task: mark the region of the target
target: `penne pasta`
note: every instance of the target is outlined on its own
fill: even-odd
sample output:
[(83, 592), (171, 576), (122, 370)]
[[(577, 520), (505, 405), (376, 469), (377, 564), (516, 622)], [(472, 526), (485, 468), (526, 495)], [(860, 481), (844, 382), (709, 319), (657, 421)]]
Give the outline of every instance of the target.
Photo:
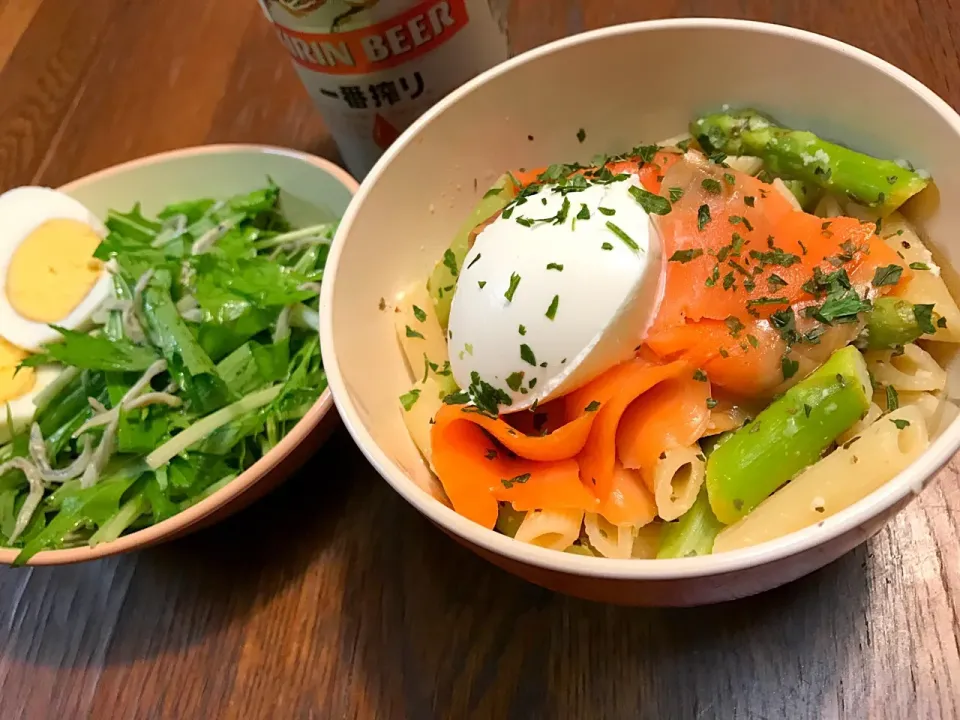
[(583, 518), (583, 526), (591, 546), (606, 557), (623, 559), (631, 557), (638, 528), (631, 525), (614, 526), (602, 516), (596, 513), (584, 513)]
[(745, 156), (728, 156), (724, 162), (731, 168), (749, 175), (756, 175), (763, 167), (763, 160), (756, 157), (743, 155)]
[(408, 403), (413, 402), (408, 407), (400, 407), (404, 423), (410, 435), (421, 454), (432, 469), (431, 428), (434, 417), (443, 404), (441, 399), (446, 393), (432, 376), (424, 382), (417, 382), (412, 390), (401, 399)]
[[(960, 310), (940, 274), (940, 268), (935, 262), (932, 254), (924, 244), (914, 229), (901, 214), (895, 213), (884, 220), (882, 232), (883, 239), (889, 246), (898, 252), (911, 267), (912, 271), (911, 276), (894, 293), (912, 304), (932, 304), (935, 312), (947, 323), (945, 328), (938, 327), (936, 333), (925, 338), (932, 340), (955, 343), (960, 342)], [(919, 269), (918, 264), (929, 267), (929, 270)]]
[(737, 429), (745, 423), (748, 417), (747, 413), (740, 406), (721, 401), (716, 406), (710, 413), (709, 420), (707, 427), (703, 434), (704, 437), (710, 436)]
[(677, 519), (692, 506), (705, 479), (705, 460), (698, 445), (688, 447), (674, 448), (664, 452), (653, 471), (653, 488), (659, 516), (664, 520), (669, 521)]
[(936, 437), (956, 418), (958, 411), (955, 405), (943, 397), (929, 393), (904, 392), (899, 395), (899, 402), (901, 407), (914, 406), (918, 408), (923, 415), (927, 425), (928, 433), (932, 439)]
[(651, 559), (656, 558), (661, 544), (664, 523), (656, 521), (647, 525), (637, 529), (632, 551), (631, 557), (638, 559)]
[(881, 235), (886, 244), (902, 256), (902, 259), (908, 263), (922, 263), (930, 267), (930, 272), (936, 275), (940, 275), (940, 268), (936, 263), (930, 250), (926, 247), (913, 227), (901, 213), (896, 212), (884, 219), (881, 230)]
[(907, 406), (880, 418), (854, 439), (810, 467), (758, 506), (748, 515), (720, 532), (714, 543), (713, 553), (735, 550), (758, 544), (807, 527), (835, 514), (870, 494), (901, 472), (925, 450), (929, 443), (926, 423), (922, 412), (915, 406)]
[(658, 144), (661, 150), (668, 152), (682, 153), (686, 151), (678, 145), (681, 143), (689, 144), (693, 140), (692, 136), (688, 131), (671, 137), (661, 141)]
[(869, 207), (859, 203), (847, 200), (840, 205), (841, 211), (837, 214), (856, 218), (864, 222), (876, 222), (880, 215), (880, 211), (874, 207)]
[(944, 390), (946, 382), (946, 373), (931, 355), (914, 343), (904, 346), (902, 354), (891, 351), (872, 351), (865, 353), (868, 367), (876, 383), (883, 386), (891, 386), (898, 391), (936, 392)]
[(520, 541), (554, 550), (564, 550), (575, 542), (579, 536), (584, 514), (582, 510), (548, 511), (535, 510), (527, 513), (516, 532), (515, 539)]
[(836, 198), (829, 194), (824, 194), (814, 209), (814, 214), (822, 218), (830, 218), (839, 216), (843, 214), (843, 210)]
[(433, 304), (425, 285), (419, 283), (410, 287), (401, 297), (395, 306), (394, 321), (397, 335), (412, 375), (415, 380), (424, 380), (432, 376), (442, 383), (450, 383), (449, 357), (445, 335), (436, 316)]
[(872, 402), (863, 418), (838, 437), (836, 442), (842, 445), (862, 432), (879, 418), (883, 412), (877, 402)]
[(795, 211), (802, 211), (802, 207), (796, 197), (780, 178), (776, 178), (772, 184), (773, 188), (777, 190), (788, 202)]

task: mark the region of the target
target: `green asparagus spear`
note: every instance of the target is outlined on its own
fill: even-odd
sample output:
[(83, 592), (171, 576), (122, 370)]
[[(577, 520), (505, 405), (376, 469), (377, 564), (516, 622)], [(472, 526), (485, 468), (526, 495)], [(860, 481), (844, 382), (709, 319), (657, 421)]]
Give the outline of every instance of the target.
[(509, 502), (504, 502), (499, 504), (498, 517), (495, 526), (496, 530), (509, 537), (514, 538), (525, 517), (526, 512), (516, 511)]
[(703, 438), (699, 442), (703, 454), (708, 458), (716, 449), (721, 444), (729, 439), (733, 434), (732, 430)]
[(706, 488), (702, 488), (692, 507), (677, 520), (666, 524), (657, 558), (660, 559), (690, 557), (710, 554), (717, 534), (725, 527), (715, 517), (710, 506)]
[(736, 431), (730, 439), (717, 447), (707, 461), (706, 485), (712, 510), (720, 522), (729, 524), (743, 517), (767, 497), (802, 470), (817, 461), (825, 449), (842, 433), (857, 422), (869, 408), (872, 392), (868, 371), (864, 359), (855, 347), (849, 346), (837, 351), (819, 368), (762, 411), (753, 422)]
[(777, 175), (806, 182), (838, 194), (845, 195), (862, 204), (877, 208), (884, 217), (928, 185), (928, 179), (891, 161), (878, 159), (823, 140), (812, 133), (780, 127), (771, 119), (752, 109), (747, 109), (736, 112), (706, 115), (691, 123), (691, 132), (707, 152), (719, 151), (731, 155), (753, 155), (763, 159), (768, 170)]
[(810, 213), (815, 207), (820, 198), (821, 194), (819, 188), (800, 180), (793, 179), (784, 181), (785, 185), (791, 192), (800, 204), (803, 210)]
[[(930, 305), (917, 306), (897, 297), (882, 297), (875, 301), (873, 307), (866, 317), (867, 323), (857, 342), (859, 347), (872, 350), (893, 348), (913, 342), (926, 333), (920, 321), (927, 325), (926, 332), (932, 330), (934, 317), (930, 311)], [(921, 315), (917, 314), (917, 307), (921, 307)]]
[(443, 257), (436, 265), (428, 281), (428, 289), (432, 298), (441, 327), (446, 330), (455, 286), (464, 260), (467, 254), (470, 234), (478, 225), (487, 220), (504, 208), (515, 197), (517, 189), (512, 178), (508, 173), (498, 179), (491, 189), (486, 192), (471, 214), (463, 223)]

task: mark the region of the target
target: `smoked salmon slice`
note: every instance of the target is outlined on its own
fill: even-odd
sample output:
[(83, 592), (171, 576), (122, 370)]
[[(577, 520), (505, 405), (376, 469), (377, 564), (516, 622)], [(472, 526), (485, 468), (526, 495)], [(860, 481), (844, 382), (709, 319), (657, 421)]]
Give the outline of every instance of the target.
[(528, 435), (521, 432), (501, 418), (494, 418), (476, 411), (474, 407), (462, 405), (445, 405), (437, 412), (433, 433), (441, 426), (455, 422), (470, 422), (482, 428), (506, 448), (515, 454), (528, 460), (543, 461), (552, 461), (573, 458), (580, 452), (586, 441), (593, 419), (592, 414), (584, 413), (561, 426), (551, 433), (542, 435)]
[[(604, 167), (610, 170), (613, 175), (622, 174), (632, 174), (637, 175), (640, 182), (648, 191), (659, 193), (666, 172), (675, 164), (681, 160), (683, 156), (674, 152), (657, 151), (650, 162), (645, 161), (639, 156), (633, 156), (621, 159), (614, 159), (607, 162)], [(512, 172), (513, 177), (522, 188), (538, 182), (541, 175), (549, 169), (545, 167), (540, 167), (532, 170), (523, 169)], [(579, 168), (570, 171), (570, 175), (575, 174), (594, 171), (596, 168)]]
[(811, 296), (803, 288), (817, 268), (827, 274), (843, 266), (854, 284), (869, 284), (877, 267), (899, 262), (895, 254), (876, 233), (876, 225), (849, 218), (824, 219), (796, 210), (773, 186), (731, 169), (687, 160), (674, 164), (662, 182), (677, 199), (670, 213), (658, 219), (666, 267), (665, 289), (654, 327), (656, 332), (688, 321), (763, 318)]
[(596, 415), (586, 442), (578, 457), (581, 478), (585, 486), (593, 489), (595, 495), (604, 503), (611, 493), (616, 459), (616, 432), (623, 414), (632, 402), (659, 383), (693, 370), (686, 362), (681, 360), (658, 365), (639, 358), (614, 367), (585, 386), (567, 396), (568, 416), (587, 408)]
[(639, 471), (626, 468), (618, 462), (615, 466), (612, 476), (610, 493), (599, 506), (597, 511), (611, 524), (620, 526), (629, 525), (636, 527), (642, 527), (653, 521), (657, 515), (657, 508), (653, 494), (645, 485)]
[(698, 370), (692, 375), (682, 375), (664, 381), (632, 402), (623, 414), (617, 427), (616, 440), (616, 450), (619, 461), (627, 468), (641, 470), (648, 489), (652, 490), (651, 474), (662, 452), (668, 449), (693, 445), (703, 434), (709, 422), (710, 414), (707, 401), (710, 397), (711, 387), (703, 371)]
[(437, 474), (455, 510), (466, 517), (488, 528), (494, 528), (498, 512), (498, 501), (511, 502), (515, 509), (522, 511), (534, 509), (573, 509), (596, 511), (597, 500), (580, 482), (578, 465), (575, 460), (537, 461), (518, 457), (495, 442), (479, 424), (462, 419), (475, 413), (462, 413), (459, 407), (446, 406), (439, 412), (431, 432), (432, 460)]

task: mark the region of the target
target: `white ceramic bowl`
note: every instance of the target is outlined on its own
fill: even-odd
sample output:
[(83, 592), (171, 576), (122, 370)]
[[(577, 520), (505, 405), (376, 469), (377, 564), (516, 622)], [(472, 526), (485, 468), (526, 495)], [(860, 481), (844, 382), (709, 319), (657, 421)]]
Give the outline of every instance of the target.
[[(725, 104), (755, 106), (794, 126), (808, 128), (879, 156), (910, 159), (933, 174), (943, 198), (960, 198), (960, 116), (916, 80), (880, 59), (837, 41), (785, 27), (741, 21), (690, 19), (647, 22), (602, 29), (547, 45), (490, 70), (446, 98), (405, 132), (367, 177), (341, 225), (330, 256), (321, 301), (323, 355), (334, 397), (344, 421), (368, 459), (405, 499), (450, 535), (505, 569), (550, 588), (593, 599), (646, 605), (689, 605), (716, 602), (756, 593), (793, 580), (834, 560), (874, 534), (951, 458), (960, 444), (960, 424), (954, 422), (911, 467), (869, 497), (818, 525), (753, 548), (714, 556), (672, 560), (618, 560), (582, 557), (523, 544), (470, 522), (439, 501), (433, 480), (405, 431), (396, 399), (410, 384), (389, 314), (377, 310), (381, 296), (389, 299), (412, 282), (424, 279), (482, 192), (506, 169), (588, 159), (598, 152), (614, 153), (683, 132), (692, 116)], [(960, 202), (945, 202), (915, 218), (947, 264), (960, 268)], [(585, 128), (586, 141), (578, 142), (577, 129)]]
[[(298, 151), (259, 145), (216, 145), (184, 149), (150, 156), (102, 170), (64, 185), (61, 189), (78, 200), (103, 219), (109, 209), (128, 211), (137, 201), (148, 216), (174, 202), (203, 197), (226, 197), (264, 187), (269, 175), (280, 188), (285, 214), (296, 227), (335, 220), (343, 214), (358, 186), (347, 172), (326, 160)], [(296, 426), (268, 453), (229, 484), (188, 509), (160, 523), (97, 546), (39, 552), (30, 559), (29, 565), (53, 565), (79, 562), (146, 547), (212, 524), (257, 499), (296, 470), (323, 442), (335, 421), (330, 390), (326, 390)], [(19, 551), (0, 547), (0, 564), (11, 564)]]

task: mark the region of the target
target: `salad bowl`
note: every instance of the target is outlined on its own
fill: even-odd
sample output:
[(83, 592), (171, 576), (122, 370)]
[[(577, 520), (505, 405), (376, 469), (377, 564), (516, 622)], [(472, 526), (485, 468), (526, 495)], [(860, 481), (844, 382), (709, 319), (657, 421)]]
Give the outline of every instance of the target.
[[(247, 196), (267, 186), (278, 193), (284, 222), (293, 228), (335, 223), (343, 214), (358, 185), (348, 173), (326, 160), (298, 151), (262, 145), (209, 145), (162, 153), (107, 168), (59, 187), (59, 192), (79, 202), (94, 216), (105, 220), (109, 213), (136, 208), (128, 217), (156, 217), (164, 207), (204, 198), (219, 200)], [(242, 464), (243, 470), (225, 477), (195, 498), (189, 499), (162, 520), (132, 529), (109, 540), (29, 553), (29, 565), (54, 565), (80, 562), (147, 547), (210, 525), (256, 500), (294, 472), (322, 444), (336, 420), (329, 389), (317, 390), (315, 402), (299, 411), (286, 434), (277, 438), (255, 462)], [(21, 564), (20, 549), (0, 547), (0, 564)], [(316, 341), (315, 329), (300, 332)]]
[[(464, 220), (506, 169), (542, 168), (557, 162), (580, 162), (683, 133), (692, 118), (730, 106), (760, 108), (788, 126), (807, 129), (858, 151), (886, 158), (905, 158), (932, 175), (937, 186), (903, 209), (932, 250), (953, 293), (960, 253), (955, 230), (960, 224), (960, 206), (948, 199), (960, 195), (960, 117), (943, 100), (906, 73), (855, 47), (805, 31), (754, 22), (686, 18), (621, 25), (574, 36), (531, 51), (481, 75), (444, 99), (403, 134), (365, 179), (334, 240), (321, 297), (321, 336), (325, 365), (340, 415), (362, 451), (389, 484), (408, 502), (450, 537), (498, 566), (541, 586), (592, 600), (635, 605), (680, 606), (713, 603), (750, 595), (787, 583), (826, 565), (871, 537), (930, 482), (960, 447), (960, 422), (952, 419), (932, 431), (927, 449), (895, 477), (853, 504), (804, 529), (752, 546), (711, 555), (665, 559), (590, 557), (519, 542), (456, 513), (406, 427), (398, 398), (410, 389), (411, 375), (395, 331), (394, 310), (406, 288), (428, 275)], [(946, 372), (946, 398), (953, 398), (958, 364), (948, 355), (940, 359)]]

